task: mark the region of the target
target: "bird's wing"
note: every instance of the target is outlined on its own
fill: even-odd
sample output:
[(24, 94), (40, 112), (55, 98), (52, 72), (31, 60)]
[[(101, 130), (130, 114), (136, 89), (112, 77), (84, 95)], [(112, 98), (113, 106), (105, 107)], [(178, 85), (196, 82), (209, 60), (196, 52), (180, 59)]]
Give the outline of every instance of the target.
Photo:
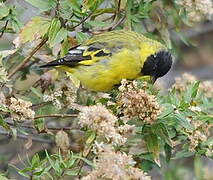
[(70, 49), (69, 51), (65, 56), (65, 57), (52, 61), (46, 64), (41, 66), (41, 67), (45, 67), (58, 66), (63, 65), (73, 67), (79, 65), (91, 65), (100, 60), (104, 58), (105, 59), (106, 59), (112, 55), (112, 53), (109, 49), (105, 48), (106, 43), (102, 42), (103, 43), (97, 42), (93, 42), (92, 44), (82, 45), (77, 46)]
[(103, 59), (109, 59), (109, 57), (125, 48), (131, 50), (135, 50), (140, 47), (138, 46), (139, 42), (145, 38), (138, 34), (126, 31), (112, 31), (114, 32), (109, 32), (98, 35), (95, 36), (85, 42), (81, 45), (74, 47), (69, 50), (68, 54), (65, 55), (65, 57), (59, 59), (48, 63), (40, 67), (45, 67), (58, 66), (63, 65), (73, 67), (79, 65), (91, 65)]

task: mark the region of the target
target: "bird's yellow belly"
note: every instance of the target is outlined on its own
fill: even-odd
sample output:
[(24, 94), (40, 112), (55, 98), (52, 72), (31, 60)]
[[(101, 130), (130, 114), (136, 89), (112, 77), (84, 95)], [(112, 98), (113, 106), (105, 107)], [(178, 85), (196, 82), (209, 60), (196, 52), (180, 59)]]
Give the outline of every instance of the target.
[(89, 66), (83, 66), (83, 65), (76, 68), (74, 73), (72, 74), (77, 77), (86, 88), (97, 91), (105, 91), (110, 90), (113, 86), (118, 84), (120, 83), (122, 79), (135, 79), (142, 75), (140, 73), (142, 67), (140, 58), (141, 57), (137, 56), (137, 52), (132, 53), (127, 50), (120, 53), (119, 53), (113, 56), (109, 59), (101, 60), (93, 65)]

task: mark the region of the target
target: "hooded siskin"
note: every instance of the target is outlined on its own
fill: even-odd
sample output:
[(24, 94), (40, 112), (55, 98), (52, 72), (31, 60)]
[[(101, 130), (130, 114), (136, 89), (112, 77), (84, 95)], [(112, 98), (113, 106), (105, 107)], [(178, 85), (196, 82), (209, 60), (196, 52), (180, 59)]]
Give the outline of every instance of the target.
[(159, 77), (161, 77), (167, 73), (171, 67), (172, 63), (172, 57), (164, 45), (154, 40), (148, 38), (138, 33), (130, 31), (118, 30), (120, 31), (113, 31), (94, 36), (80, 45), (76, 47), (71, 48), (66, 56), (60, 59), (48, 63), (40, 67), (48, 67), (55, 66), (75, 76), (86, 88), (97, 91), (106, 91), (111, 89), (115, 85), (120, 84), (121, 80), (124, 79), (132, 80), (145, 75), (151, 76), (154, 82)]

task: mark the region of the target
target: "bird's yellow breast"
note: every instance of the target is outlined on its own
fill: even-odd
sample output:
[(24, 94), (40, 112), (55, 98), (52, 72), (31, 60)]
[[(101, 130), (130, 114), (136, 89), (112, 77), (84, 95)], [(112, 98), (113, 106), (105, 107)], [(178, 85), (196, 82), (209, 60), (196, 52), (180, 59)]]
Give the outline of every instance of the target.
[(115, 54), (111, 57), (107, 57), (109, 58), (101, 60), (100, 61), (92, 65), (88, 66), (80, 65), (74, 69), (73, 70), (72, 74), (78, 78), (84, 86), (92, 90), (99, 91), (106, 91), (111, 89), (114, 85), (119, 84), (122, 79), (135, 79), (142, 75), (139, 73), (141, 72), (141, 68), (143, 65), (143, 61), (141, 61), (140, 51), (139, 49), (132, 52), (126, 49), (125, 49), (120, 53)]

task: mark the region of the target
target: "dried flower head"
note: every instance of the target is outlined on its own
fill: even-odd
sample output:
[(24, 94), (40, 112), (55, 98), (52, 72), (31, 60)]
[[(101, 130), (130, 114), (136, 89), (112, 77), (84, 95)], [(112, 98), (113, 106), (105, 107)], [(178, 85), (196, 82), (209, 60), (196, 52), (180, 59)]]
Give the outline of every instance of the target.
[[(85, 107), (82, 107), (81, 111), (79, 114), (79, 124), (83, 127), (85, 126), (92, 129), (92, 130), (97, 131), (98, 134), (104, 136), (107, 140), (112, 142), (114, 144), (122, 144), (126, 142), (126, 138), (120, 134), (118, 128), (117, 130), (116, 122), (117, 124), (117, 119), (107, 108), (102, 105), (99, 104), (97, 105)], [(125, 127), (126, 130), (127, 132), (129, 127)]]
[(30, 120), (34, 119), (35, 112), (29, 108), (32, 106), (32, 103), (28, 101), (24, 101), (24, 100), (17, 98), (13, 98), (13, 96), (10, 100), (9, 110), (11, 111), (11, 116), (14, 121), (21, 121), (19, 122), (23, 121)]
[(143, 89), (141, 89), (137, 88), (137, 82), (135, 81), (128, 83), (126, 82), (128, 81), (123, 80), (121, 85), (119, 89), (121, 93), (118, 98), (122, 108), (123, 115), (123, 120), (126, 121), (136, 117), (140, 119), (149, 124), (153, 124), (157, 119), (157, 117), (161, 112), (162, 110), (156, 100), (155, 96), (149, 94)]
[(194, 129), (192, 130), (186, 130), (188, 139), (189, 139), (189, 151), (195, 151), (196, 147), (200, 144), (199, 143), (203, 142), (207, 140), (210, 133), (209, 129), (213, 126), (211, 125), (210, 124), (199, 121), (193, 121), (195, 120), (191, 121), (191, 123), (194, 127)]
[(55, 137), (55, 141), (57, 146), (62, 150), (62, 152), (66, 153), (69, 149), (69, 145), (70, 146), (68, 134), (62, 130), (61, 130), (59, 131), (58, 131)]
[(200, 89), (204, 92), (207, 97), (212, 98), (213, 98), (213, 81), (203, 81), (200, 85)]
[(184, 8), (185, 8), (188, 13), (188, 19), (192, 22), (198, 22), (207, 18), (209, 20), (213, 13), (213, 4), (211, 0), (183, 0), (177, 2)]
[[(180, 77), (175, 78), (175, 82), (172, 87), (173, 89), (174, 87), (177, 91), (182, 92), (186, 91), (188, 86), (192, 84), (199, 79), (196, 78), (196, 77), (188, 73), (185, 73)], [(202, 81), (199, 86), (199, 89), (204, 92), (207, 97), (213, 97), (213, 82), (211, 81)]]
[(175, 82), (172, 87), (173, 88), (177, 89), (176, 90), (181, 92), (186, 91), (187, 87), (188, 86), (195, 82), (197, 79), (196, 77), (190, 74), (186, 73), (184, 73), (181, 77), (177, 77), (175, 78)]
[(131, 156), (121, 152), (115, 152), (112, 147), (108, 145), (104, 145), (100, 150), (98, 154), (98, 158), (94, 163), (96, 167), (96, 169), (92, 171), (86, 176), (81, 179), (84, 180), (97, 180), (101, 179), (102, 180), (130, 180), (128, 179), (137, 180), (151, 180), (150, 176), (147, 176), (143, 171), (139, 169), (134, 167), (136, 163)]

